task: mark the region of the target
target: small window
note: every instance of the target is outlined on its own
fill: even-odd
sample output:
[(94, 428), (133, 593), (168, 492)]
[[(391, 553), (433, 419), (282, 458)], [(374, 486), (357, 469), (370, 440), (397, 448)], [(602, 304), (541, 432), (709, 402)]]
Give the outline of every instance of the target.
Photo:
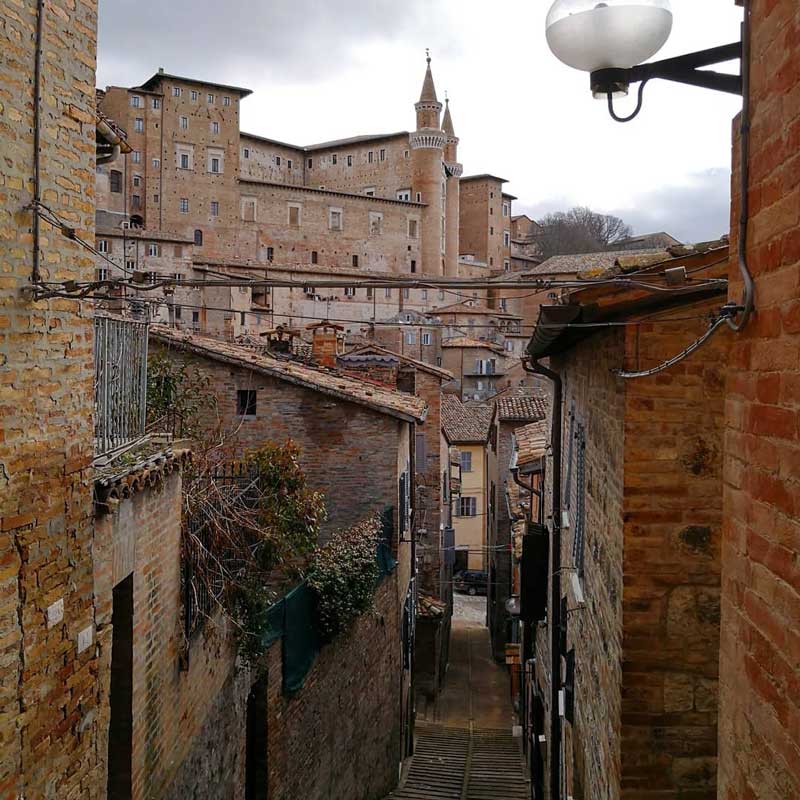
[(502, 211), (503, 217), (508, 217), (509, 215), (509, 204), (504, 202), (502, 206)]
[[(181, 87), (176, 86), (172, 86), (172, 96), (175, 97), (180, 97), (182, 93), (182, 91)], [(193, 95), (195, 94), (193, 91)]]
[(421, 203), (422, 201), (422, 193), (420, 192), (416, 192), (416, 201), (417, 203)]
[(132, 208), (136, 210), (141, 209), (141, 196), (137, 194), (132, 194)]
[(307, 163), (308, 169), (312, 169), (313, 167), (313, 158), (308, 158)]
[(275, 156), (275, 162), (276, 166), (280, 167), (281, 165), (281, 157), (279, 156)]
[(510, 245), (510, 232), (508, 231), (504, 231), (504, 247), (509, 247)]
[(412, 273), (416, 273), (416, 270), (417, 264), (416, 260), (412, 259), (410, 263), (410, 272)]
[(375, 188), (373, 187), (369, 187), (365, 189), (365, 195), (369, 197), (374, 197), (376, 192)]
[(199, 323), (199, 311), (192, 311), (192, 323), (196, 325)]
[(223, 105), (227, 107), (231, 105), (231, 100), (230, 96), (223, 96)]
[(472, 453), (468, 451), (461, 451), (461, 466), (462, 472), (472, 472)]
[(428, 298), (428, 290), (425, 288), (421, 290), (421, 300), (426, 301)]
[(132, 162), (136, 164), (142, 163), (141, 162), (141, 152), (137, 150), (134, 150), (131, 155), (132, 157)]
[(181, 305), (176, 305), (174, 308), (175, 315), (175, 319), (177, 320), (181, 320), (182, 316), (182, 309)]
[(153, 202), (156, 204), (158, 204), (160, 200), (160, 198), (159, 194), (154, 194), (153, 197)]
[(152, 98), (152, 110), (156, 110), (160, 109), (161, 105), (160, 98)]
[(338, 162), (338, 158), (337, 154), (332, 154), (331, 157), (331, 164), (335, 166)]
[(383, 214), (376, 212), (369, 212), (369, 231), (371, 236), (377, 236), (382, 234), (383, 230)]
[(189, 202), (188, 198), (180, 198), (179, 208), (181, 213), (189, 213)]
[(432, 346), (432, 334), (429, 332), (423, 332), (421, 336), (421, 341), (423, 346)]
[(405, 299), (410, 299), (410, 289), (405, 287), (402, 291), (404, 300)]
[(130, 99), (130, 103), (131, 107), (137, 108), (141, 107), (141, 96), (132, 95)]
[(245, 159), (249, 159), (250, 157), (250, 152), (249, 148), (243, 148), (243, 158)]
[(408, 219), (408, 237), (414, 239), (418, 238), (418, 232), (419, 228), (417, 219)]
[(356, 268), (359, 266), (359, 259), (358, 255), (354, 254), (353, 256), (352, 254), (352, 266)]
[(490, 235), (494, 235), (494, 227), (492, 226), (490, 226)]
[(386, 160), (386, 150), (381, 148), (380, 153), (380, 161), (382, 162)]
[(404, 159), (408, 159), (410, 154), (409, 150), (404, 150)]
[(510, 271), (510, 260), (508, 259), (504, 259), (504, 263), (503, 265), (506, 272)]
[(133, 179), (133, 186), (138, 188), (141, 184), (141, 178), (139, 175), (135, 175)]
[(405, 335), (405, 343), (408, 345), (412, 345), (416, 344), (416, 331), (407, 331)]
[(160, 167), (160, 159), (158, 158), (153, 158), (152, 161), (152, 165), (154, 169), (159, 169)]
[(445, 294), (444, 290), (440, 289), (438, 293), (438, 298), (441, 302), (442, 301), (445, 299)]
[(185, 116), (181, 116), (180, 119), (179, 126), (181, 130), (187, 130), (188, 128), (188, 117)]
[(366, 296), (368, 300), (369, 300), (373, 299), (374, 295), (374, 291), (371, 287), (367, 287), (369, 288), (366, 288)]
[(99, 252), (104, 254), (109, 252), (109, 244), (108, 240), (100, 239), (97, 244), (99, 244), (97, 248)]
[(315, 287), (311, 286), (305, 286), (303, 289), (304, 294), (308, 296), (313, 296), (317, 293)]
[(199, 97), (199, 93), (195, 90), (191, 90), (191, 99), (193, 102), (197, 102)]
[(242, 311), (241, 313), (240, 311), (240, 325), (245, 327), (246, 323), (246, 312)]
[(158, 243), (150, 242), (148, 245), (148, 256), (153, 257), (158, 257), (160, 254), (160, 249)]
[(180, 153), (180, 169), (190, 169), (190, 161), (189, 154), (185, 153)]
[(293, 166), (293, 162), (291, 159), (287, 159), (287, 168), (288, 170), (292, 170)]
[(514, 348), (514, 342), (511, 340), (507, 340), (505, 343), (505, 350), (508, 352), (513, 352)]
[(211, 133), (214, 135), (218, 135), (220, 132), (220, 125), (218, 121), (212, 121), (211, 124)]
[(135, 120), (134, 128), (135, 132), (144, 132), (144, 119), (137, 117)]
[(98, 267), (95, 271), (95, 280), (100, 281), (104, 281), (108, 279), (108, 269), (104, 267)]
[(372, 164), (374, 160), (374, 155), (373, 151), (369, 151), (368, 154), (368, 164)]
[(203, 246), (203, 231), (200, 229), (195, 229), (194, 234), (194, 244), (197, 246)]
[(410, 201), (411, 197), (411, 190), (407, 189), (397, 191), (396, 195), (396, 199), (402, 201)]
[(210, 212), (212, 217), (219, 217), (219, 201), (210, 201)]
[(301, 207), (298, 205), (289, 205), (288, 210), (288, 223), (290, 227), (299, 227), (301, 223)]
[(274, 260), (274, 247), (268, 245), (267, 250), (267, 261), (269, 262), (273, 262)]
[(237, 390), (237, 415), (243, 417), (255, 417), (257, 413), (257, 391), (247, 389), (245, 390)]
[(318, 252), (316, 251), (312, 251), (311, 254), (311, 263), (314, 264), (318, 264)]
[(210, 160), (210, 172), (213, 174), (220, 174), (220, 159), (217, 157), (212, 157)]
[(391, 298), (392, 294), (392, 292), (391, 288), (386, 287), (388, 288), (385, 288), (384, 293), (385, 298)]
[(464, 517), (473, 517), (477, 516), (477, 498), (473, 497), (461, 497), (459, 505), (459, 516)]
[(215, 98), (214, 94), (208, 92), (207, 96), (207, 100), (208, 104), (214, 104), (215, 100)]
[(111, 170), (109, 174), (110, 182), (110, 191), (113, 193), (122, 193), (122, 173), (117, 170)]
[(343, 213), (341, 209), (329, 209), (329, 228), (333, 231), (340, 231), (343, 229), (342, 220), (343, 219), (342, 215)]
[(353, 165), (353, 157), (352, 155), (348, 155), (347, 158), (347, 162), (346, 162), (348, 167), (352, 167)]
[(345, 287), (345, 296), (348, 297), (355, 297), (356, 293), (356, 288), (351, 286), (349, 287)]

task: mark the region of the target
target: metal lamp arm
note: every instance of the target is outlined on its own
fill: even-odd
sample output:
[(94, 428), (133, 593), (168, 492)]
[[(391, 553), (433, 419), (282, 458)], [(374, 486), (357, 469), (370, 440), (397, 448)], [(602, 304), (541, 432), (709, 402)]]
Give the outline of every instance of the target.
[[(699, 68), (742, 59), (742, 42), (737, 42), (669, 59), (640, 65), (627, 69), (614, 68), (598, 70), (591, 73), (591, 90), (597, 95), (607, 94), (611, 116), (617, 121), (626, 122), (637, 116), (642, 107), (643, 91), (647, 82), (654, 79), (660, 79), (741, 95), (743, 91), (742, 75), (732, 75)], [(626, 91), (631, 83), (641, 83), (636, 111), (628, 117), (618, 117), (613, 110), (613, 93), (620, 91)]]

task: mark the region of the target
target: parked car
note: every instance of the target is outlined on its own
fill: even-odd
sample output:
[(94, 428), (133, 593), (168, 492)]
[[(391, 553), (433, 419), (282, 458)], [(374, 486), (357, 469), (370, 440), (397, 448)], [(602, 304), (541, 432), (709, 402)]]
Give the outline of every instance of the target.
[(472, 596), (480, 594), (486, 595), (488, 584), (488, 573), (481, 571), (466, 570), (456, 573), (454, 577), (454, 590), (461, 592), (465, 592)]

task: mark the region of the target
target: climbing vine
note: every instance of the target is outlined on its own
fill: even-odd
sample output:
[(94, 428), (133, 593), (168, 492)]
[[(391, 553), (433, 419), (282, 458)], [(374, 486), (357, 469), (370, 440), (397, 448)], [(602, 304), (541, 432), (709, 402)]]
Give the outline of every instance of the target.
[(324, 639), (331, 639), (346, 628), (353, 619), (369, 610), (372, 606), (374, 593), (379, 576), (376, 553), (381, 527), (379, 517), (372, 517), (347, 529), (339, 531), (325, 544), (315, 549), (308, 581), (317, 594), (320, 631)]

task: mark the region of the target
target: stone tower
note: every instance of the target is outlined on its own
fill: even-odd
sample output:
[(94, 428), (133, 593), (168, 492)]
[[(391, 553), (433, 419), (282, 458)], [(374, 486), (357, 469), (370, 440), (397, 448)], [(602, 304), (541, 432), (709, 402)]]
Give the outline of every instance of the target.
[(447, 137), (444, 152), (444, 169), (446, 177), (446, 200), (445, 204), (446, 214), (445, 222), (446, 232), (445, 261), (444, 268), (446, 277), (458, 277), (460, 198), (460, 178), (463, 172), (463, 167), (458, 161), (457, 151), (459, 140), (455, 134), (449, 104), (449, 99), (446, 99), (446, 106), (442, 126), (443, 131)]
[(427, 275), (440, 276), (444, 273), (444, 263), (446, 247), (446, 181), (443, 162), (444, 150), (447, 138), (440, 126), (441, 104), (438, 100), (431, 70), (431, 60), (428, 55), (426, 73), (419, 101), (416, 105), (417, 129), (410, 136), (410, 145), (412, 152), (412, 188), (413, 198), (427, 205), (422, 214), (422, 246), (421, 250), (422, 272)]

